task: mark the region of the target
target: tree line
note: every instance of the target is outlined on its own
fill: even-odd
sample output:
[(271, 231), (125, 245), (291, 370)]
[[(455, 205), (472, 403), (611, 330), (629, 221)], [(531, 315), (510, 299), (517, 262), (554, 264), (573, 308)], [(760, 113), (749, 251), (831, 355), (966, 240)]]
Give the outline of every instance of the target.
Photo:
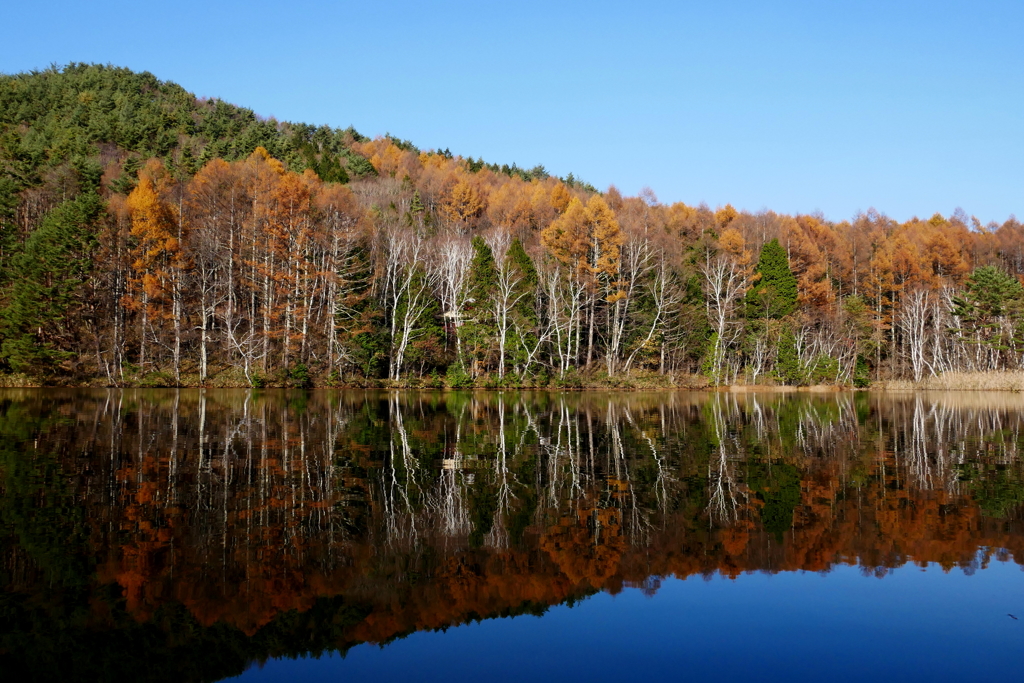
[(849, 221), (660, 202), (649, 189), (628, 198), (612, 187), (602, 192), (576, 179), (427, 150), (390, 136), (370, 140), (354, 132), (265, 120), (219, 101), (196, 99), (178, 86), (112, 67), (73, 65), (65, 69), (0, 78), (0, 363), (5, 371), (47, 382), (154, 384), (512, 386), (667, 385), (683, 376), (712, 383), (867, 384), (876, 379), (921, 378), (950, 371), (1002, 371), (1021, 367), (1024, 338), (1022, 227), (1015, 219), (987, 226), (961, 212), (898, 223), (872, 210)]

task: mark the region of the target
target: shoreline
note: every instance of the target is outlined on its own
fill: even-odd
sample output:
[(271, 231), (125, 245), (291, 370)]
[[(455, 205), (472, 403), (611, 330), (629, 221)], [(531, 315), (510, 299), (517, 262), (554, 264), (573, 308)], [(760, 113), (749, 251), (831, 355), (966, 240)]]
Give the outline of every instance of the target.
[(305, 390), (426, 391), (452, 392), (465, 391), (584, 392), (640, 393), (649, 392), (688, 392), (742, 394), (765, 394), (778, 393), (825, 394), (867, 392), (891, 393), (938, 392), (985, 392), (1024, 393), (1024, 370), (980, 373), (951, 373), (925, 378), (918, 382), (910, 380), (881, 380), (866, 387), (832, 384), (798, 385), (764, 384), (736, 384), (712, 386), (702, 376), (635, 376), (613, 377), (612, 381), (563, 385), (557, 382), (541, 385), (501, 385), (491, 382), (483, 382), (460, 386), (449, 386), (441, 382), (376, 380), (332, 383), (312, 382), (303, 386), (285, 383), (268, 383), (262, 386), (254, 386), (240, 382), (187, 382), (177, 385), (165, 382), (151, 383), (142, 380), (113, 385), (99, 378), (80, 382), (48, 382), (24, 376), (0, 376), (0, 389), (192, 389)]

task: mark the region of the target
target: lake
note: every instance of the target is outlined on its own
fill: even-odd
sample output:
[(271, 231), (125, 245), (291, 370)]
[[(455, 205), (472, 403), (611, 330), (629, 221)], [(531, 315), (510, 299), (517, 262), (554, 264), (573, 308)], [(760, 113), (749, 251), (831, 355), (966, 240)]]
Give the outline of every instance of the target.
[(939, 680), (1020, 675), (1024, 654), (1024, 399), (1014, 394), (453, 392), (0, 389), (0, 668), (6, 680), (48, 681), (523, 680)]

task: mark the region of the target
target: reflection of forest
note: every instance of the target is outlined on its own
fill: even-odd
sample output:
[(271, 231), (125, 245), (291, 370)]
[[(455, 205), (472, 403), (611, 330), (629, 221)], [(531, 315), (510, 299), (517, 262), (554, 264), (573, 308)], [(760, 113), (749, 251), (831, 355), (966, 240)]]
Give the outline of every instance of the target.
[(992, 559), (1024, 558), (1024, 479), (1018, 454), (1024, 411), (1012, 404), (961, 396), (645, 394), (446, 393), (269, 393), (196, 391), (0, 392), (0, 560), (6, 589), (0, 595), (0, 666), (36, 677), (213, 680), (266, 657), (337, 649), (490, 616), (529, 612), (629, 585), (655, 591), (659, 577), (828, 569), (836, 563), (857, 564), (873, 575), (911, 561), (973, 571)]

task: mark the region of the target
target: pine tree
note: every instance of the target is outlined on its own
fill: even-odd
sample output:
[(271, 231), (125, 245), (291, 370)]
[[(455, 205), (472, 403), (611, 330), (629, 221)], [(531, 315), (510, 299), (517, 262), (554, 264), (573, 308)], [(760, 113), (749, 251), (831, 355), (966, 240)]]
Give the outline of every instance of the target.
[(11, 271), (13, 263), (13, 259), (17, 245), (17, 226), (15, 221), (18, 196), (17, 196), (15, 180), (3, 176), (0, 180), (0, 302), (4, 301), (3, 296), (11, 279)]
[(520, 275), (519, 289), (527, 293), (520, 301), (517, 307), (518, 313), (530, 322), (531, 326), (536, 323), (535, 294), (539, 280), (539, 276), (531, 258), (527, 253), (520, 240), (516, 238), (512, 242), (509, 248), (507, 258), (510, 264)]
[(525, 372), (529, 371), (528, 366), (538, 346), (538, 332), (537, 290), (539, 282), (539, 276), (531, 258), (527, 253), (520, 240), (516, 238), (510, 243), (505, 259), (509, 282), (515, 282), (515, 286), (509, 297), (515, 302), (508, 314), (508, 320), (511, 324), (508, 338), (504, 346), (504, 356)]
[(74, 335), (78, 332), (67, 327), (68, 311), (79, 301), (79, 291), (91, 271), (93, 254), (97, 246), (95, 226), (103, 210), (103, 202), (97, 194), (88, 191), (56, 207), (44, 219), (41, 227), (29, 237), (22, 252), (15, 257), (12, 268), (13, 280), (10, 300), (2, 313), (4, 336), (0, 356), (15, 372), (48, 372), (60, 360), (73, 357)]
[[(495, 279), (496, 267), (492, 250), (480, 236), (474, 236), (471, 242), (474, 254), (470, 264), (469, 276), (467, 282), (471, 298), (474, 302), (473, 310), (479, 312), (486, 308), (484, 305), (488, 297), (492, 293)], [(478, 313), (473, 314), (478, 317)]]
[(1017, 279), (994, 266), (983, 266), (975, 269), (967, 281), (964, 296), (954, 298), (953, 314), (961, 318), (965, 327), (975, 332), (975, 343), (982, 343), (998, 350), (1004, 350), (1015, 342), (1005, 332), (1001, 321), (1009, 319), (1011, 328), (1018, 336), (1024, 319), (1024, 288)]
[(755, 273), (759, 277), (746, 295), (747, 315), (751, 318), (767, 318), (778, 319), (786, 316), (796, 311), (798, 295), (796, 278), (790, 269), (786, 252), (776, 239), (772, 239), (762, 247)]
[(786, 384), (793, 385), (803, 384), (805, 380), (805, 372), (798, 353), (796, 337), (791, 330), (785, 330), (780, 338), (776, 366), (776, 373), (779, 380)]
[(496, 265), (492, 250), (479, 235), (472, 238), (473, 255), (469, 268), (469, 273), (465, 285), (469, 292), (467, 321), (460, 333), (464, 347), (470, 361), (470, 373), (475, 377), (477, 363), (485, 360), (494, 336), (493, 312), (488, 304), (495, 291), (496, 281)]

